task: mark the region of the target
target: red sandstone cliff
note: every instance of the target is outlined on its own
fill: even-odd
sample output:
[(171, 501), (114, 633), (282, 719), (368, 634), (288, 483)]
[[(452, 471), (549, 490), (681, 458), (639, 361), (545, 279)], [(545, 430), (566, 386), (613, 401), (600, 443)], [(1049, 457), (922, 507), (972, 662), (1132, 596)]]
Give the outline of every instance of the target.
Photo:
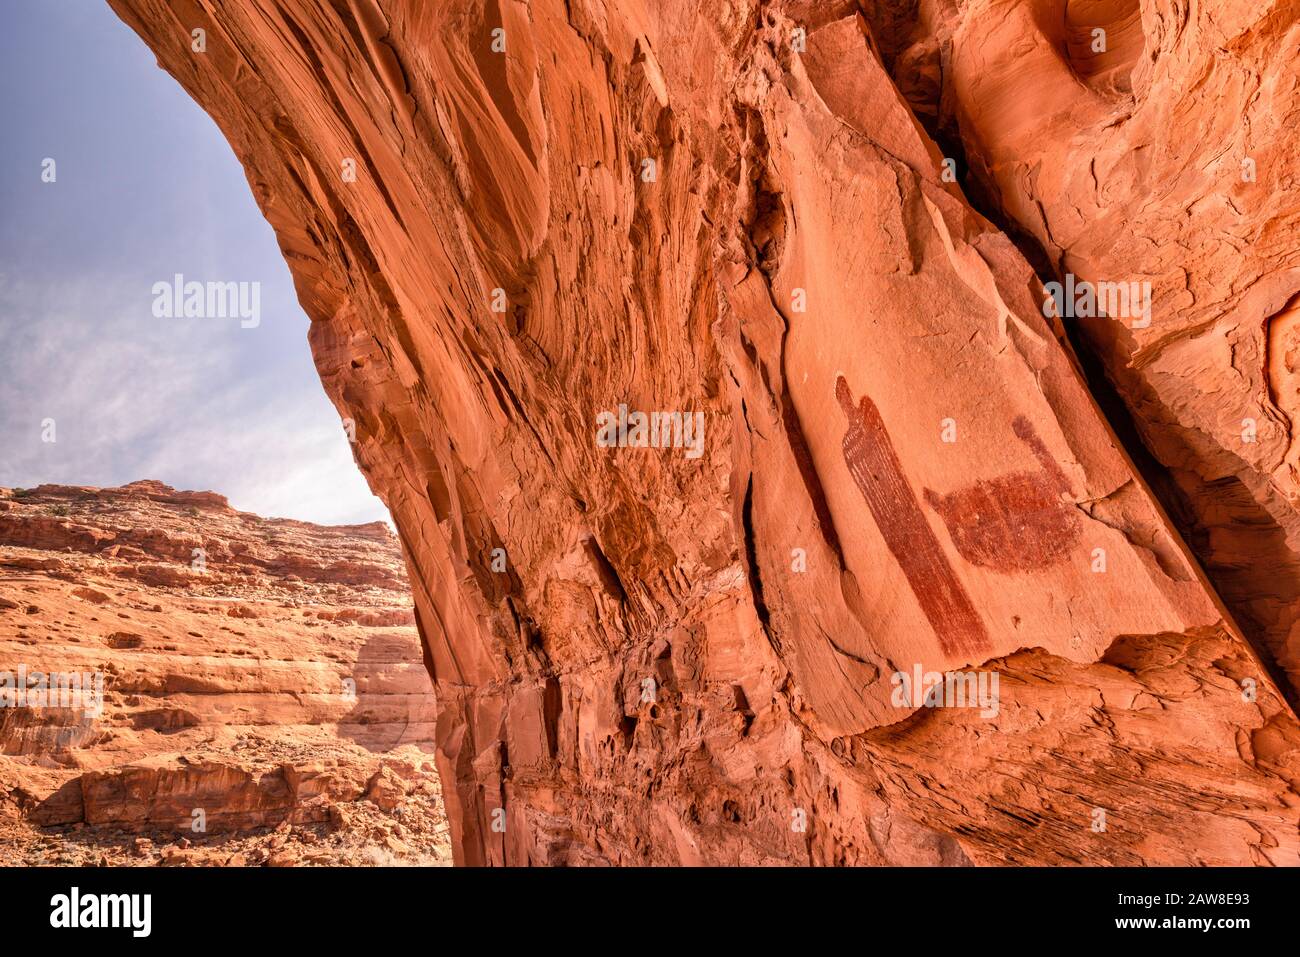
[(179, 492), (155, 481), (111, 489), (53, 486), (0, 493), (0, 863), (437, 863), (450, 857), (434, 764), (434, 695), (423, 669), (399, 547), (386, 525), (326, 527), (238, 512), (212, 492)]
[[(399, 526), (437, 703), (437, 757), (459, 863), (1298, 863), (1300, 727), (1274, 675), (1296, 668), (1290, 653), (1289, 360), (1286, 138), (1293, 4), (1189, 5), (1181, 0), (873, 3), (742, 0), (242, 0), (109, 0), (228, 136), (294, 273), (321, 379), (342, 414), (356, 422), (358, 461)], [(1044, 286), (1069, 269), (1088, 281), (1154, 279), (1154, 322), (1135, 334), (1111, 317), (1082, 329), (1175, 485), (1153, 470), (1165, 508), (1099, 411), (1069, 341), (1079, 320), (1044, 317)], [(621, 408), (704, 416), (701, 451), (598, 442), (600, 417)], [(927, 707), (897, 699), (895, 673), (996, 672), (997, 708)], [(1245, 213), (1237, 154), (1253, 149), (1264, 164)], [(1252, 450), (1230, 446), (1231, 425), (1253, 415), (1261, 425)], [(1110, 31), (1104, 55), (1089, 47), (1097, 25)]]
[[(1294, 420), (1300, 411), (1300, 357), (1296, 307), (1300, 289), (1293, 115), (1300, 106), (1292, 55), (1300, 38), (1300, 6), (1292, 2), (1206, 5), (1130, 0), (1025, 3), (983, 0), (964, 4), (923, 3), (913, 24), (890, 26), (896, 76), (923, 74), (942, 82), (908, 87), (915, 106), (970, 157), (974, 186), (1016, 228), (1047, 273), (1084, 282), (1139, 281), (1151, 286), (1152, 312), (1148, 326), (1124, 317), (1078, 317), (1076, 329), (1118, 390), (1145, 443), (1158, 461), (1166, 499), (1234, 615), (1289, 685), (1291, 702), (1300, 701), (1300, 453)], [(1104, 30), (1107, 50), (1092, 52), (1096, 30)]]

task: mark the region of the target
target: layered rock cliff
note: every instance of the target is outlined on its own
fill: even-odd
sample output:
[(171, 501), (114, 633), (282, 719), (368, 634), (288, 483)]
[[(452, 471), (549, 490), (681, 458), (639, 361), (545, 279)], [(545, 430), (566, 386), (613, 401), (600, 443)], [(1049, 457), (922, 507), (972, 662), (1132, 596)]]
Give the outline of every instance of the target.
[(155, 481), (111, 489), (53, 486), (0, 491), (0, 861), (7, 863), (438, 863), (451, 857), (434, 764), (434, 697), (421, 658), (399, 546), (387, 525), (323, 527), (236, 511), (219, 494), (176, 491)]
[[(737, 0), (243, 0), (109, 0), (229, 138), (294, 273), (324, 387), (355, 431), (357, 460), (399, 526), (437, 706), (437, 754), (459, 863), (1190, 863), (1293, 864), (1300, 861), (1300, 728), (1276, 676), (1288, 670), (1288, 588), (1269, 557), (1292, 560), (1280, 509), (1287, 486), (1282, 416), (1260, 415), (1256, 448), (1224, 457), (1241, 396), (1263, 407), (1262, 368), (1286, 391), (1286, 352), (1265, 361), (1256, 322), (1286, 306), (1285, 109), (1293, 71), (1271, 51), (1291, 30), (1287, 4), (1244, 5), (1228, 17), (1182, 0), (886, 3)], [(1149, 328), (1043, 307), (1063, 268), (1090, 282), (1155, 279)], [(1093, 398), (1109, 388), (1075, 359), (1073, 335), (1097, 352), (1174, 484), (1155, 466), (1140, 472)], [(1277, 163), (1243, 223), (1233, 147), (1198, 130), (1240, 123)], [(899, 676), (956, 675), (929, 697)], [(1248, 636), (1219, 599), (1216, 584), (1248, 622)], [(1233, 248), (1268, 239), (1243, 265)]]

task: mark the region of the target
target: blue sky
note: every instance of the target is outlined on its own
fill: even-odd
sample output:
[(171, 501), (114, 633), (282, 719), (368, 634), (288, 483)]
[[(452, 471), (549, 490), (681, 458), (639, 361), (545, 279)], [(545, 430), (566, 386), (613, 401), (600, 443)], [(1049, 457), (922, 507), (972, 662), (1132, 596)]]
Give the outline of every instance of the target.
[[(29, 487), (48, 482), (108, 487), (150, 477), (180, 488), (218, 490), (244, 511), (332, 524), (388, 518), (353, 463), (344, 430), (315, 373), (306, 339), (308, 321), (297, 304), (287, 266), (253, 200), (242, 169), (213, 122), (156, 63), (152, 52), (99, 0), (4, 0), (0, 5), (0, 303), (0, 486)], [(154, 317), (152, 286), (179, 273), (189, 282), (260, 282), (260, 324), (244, 329), (238, 319)], [(55, 182), (42, 182), (43, 161), (55, 160)], [(45, 420), (54, 419), (54, 442), (46, 442)]]

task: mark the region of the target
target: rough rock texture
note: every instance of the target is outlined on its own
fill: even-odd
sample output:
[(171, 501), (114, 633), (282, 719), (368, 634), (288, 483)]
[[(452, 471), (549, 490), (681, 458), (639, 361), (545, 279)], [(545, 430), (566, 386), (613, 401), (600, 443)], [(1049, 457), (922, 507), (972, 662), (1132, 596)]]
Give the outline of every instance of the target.
[[(1061, 321), (1043, 316), (1045, 265), (973, 209), (936, 142), (968, 142), (1008, 209), (976, 199), (1009, 226), (1038, 208), (1057, 243), (1083, 227), (1091, 264), (1156, 257), (1138, 225), (1230, 216), (1232, 186), (1198, 180), (1199, 118), (1222, 122), (1226, 34), (1192, 26), (1186, 3), (1062, 3), (855, 4), (733, 0), (245, 0), (239, 3), (109, 0), (228, 136), (295, 275), (323, 382), (343, 416), (356, 422), (357, 459), (399, 526), (438, 706), (437, 751), (458, 863), (1297, 863), (1300, 859), (1300, 727), (1271, 674), (1279, 646), (1245, 639), (1094, 402)], [(1164, 233), (1167, 278), (1189, 272), (1183, 327), (1213, 313), (1195, 283), (1246, 289), (1254, 274), (1191, 228)], [(609, 446), (598, 443), (599, 415), (628, 409), (704, 415), (703, 451)], [(896, 671), (997, 673), (998, 708), (924, 707), (896, 696)], [(1242, 581), (1261, 529), (1221, 510), (1249, 503), (1220, 488), (1223, 557)], [(1143, 152), (1095, 110), (1157, 89)], [(1112, 192), (1071, 214), (1090, 167), (1069, 149), (1106, 152)], [(1288, 18), (1270, 5), (1250, 12), (1236, 46), (1280, 42)], [(1145, 177), (1192, 178), (1211, 200), (1189, 206)], [(1090, 17), (1113, 16), (1111, 53), (1087, 57)], [(1196, 387), (1189, 380), (1170, 391), (1156, 428), (1171, 428)], [(1232, 348), (1185, 335), (1167, 345), (1230, 360)], [(1040, 149), (1065, 183), (1013, 166)], [(1158, 78), (1186, 73), (1197, 94), (1177, 102)], [(1258, 225), (1282, 249), (1280, 213), (1253, 208)], [(1101, 334), (1103, 356), (1129, 363), (1131, 344)], [(1203, 366), (1193, 357), (1167, 375), (1190, 380)], [(1018, 64), (1041, 45), (1045, 66)]]
[[(386, 525), (323, 527), (234, 511), (220, 495), (177, 491), (153, 481), (113, 489), (48, 486), (30, 490), (0, 490), (0, 694), (0, 855), (7, 863), (248, 863), (435, 862), (451, 858), (434, 764), (433, 692), (422, 664), (400, 549)], [(82, 680), (80, 697), (42, 698), (52, 676), (97, 675), (102, 684)]]
[[(1021, 232), (1046, 274), (1099, 282), (1149, 281), (1152, 293), (1151, 323), (1144, 328), (1123, 317), (1077, 318), (1077, 331), (1102, 364), (1170, 483), (1167, 496), (1191, 543), (1241, 624), (1275, 664), (1294, 704), (1300, 697), (1300, 457), (1300, 333), (1296, 311), (1300, 287), (1295, 115), (1300, 108), (1293, 53), (1300, 40), (1300, 7), (1293, 2), (1193, 4), (1131, 0), (1021, 2), (978, 0), (966, 3), (922, 2), (912, 23), (884, 25), (898, 54), (894, 69), (920, 115), (971, 161), (974, 190)], [(1106, 30), (1107, 52), (1093, 53), (1093, 30)], [(903, 77), (929, 76), (931, 83), (905, 83)]]

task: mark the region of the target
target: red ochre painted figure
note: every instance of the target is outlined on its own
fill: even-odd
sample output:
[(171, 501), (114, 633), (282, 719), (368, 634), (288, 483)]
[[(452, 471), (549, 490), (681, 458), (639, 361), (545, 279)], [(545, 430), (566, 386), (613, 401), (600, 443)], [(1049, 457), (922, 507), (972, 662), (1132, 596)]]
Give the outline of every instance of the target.
[(933, 629), (945, 654), (952, 656), (972, 655), (990, 649), (990, 641), (985, 626), (929, 525), (904, 474), (890, 436), (873, 401), (864, 395), (855, 407), (846, 378), (838, 376), (835, 388), (838, 401), (850, 423), (842, 442), (845, 463), (863, 495), (891, 554), (901, 567), (920, 606)]
[(1013, 432), (1031, 450), (1041, 466), (1041, 472), (1017, 472), (990, 480), (980, 480), (968, 487), (943, 496), (925, 488), (925, 501), (941, 516), (960, 555), (969, 563), (1004, 573), (1030, 571), (1064, 561), (1079, 539), (1080, 527), (1076, 511), (1062, 502), (1061, 494), (1068, 491), (1068, 482), (1059, 465), (1053, 460), (1027, 418), (1019, 415), (1012, 423)]

